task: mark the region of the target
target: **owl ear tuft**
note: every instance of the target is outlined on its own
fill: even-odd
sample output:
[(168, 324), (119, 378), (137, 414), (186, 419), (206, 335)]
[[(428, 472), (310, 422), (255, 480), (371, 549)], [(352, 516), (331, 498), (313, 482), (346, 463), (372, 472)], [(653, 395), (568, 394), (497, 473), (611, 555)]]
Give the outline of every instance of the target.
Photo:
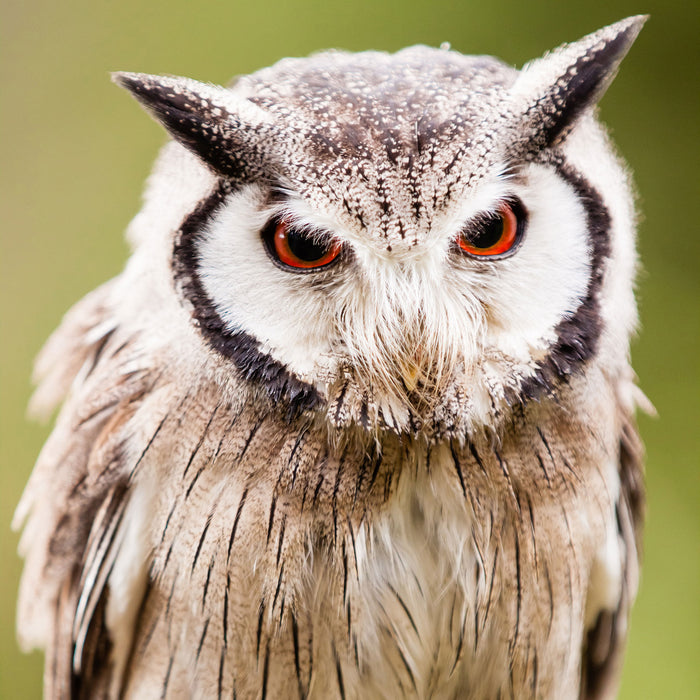
[(207, 84), (186, 78), (158, 76), (139, 73), (117, 72), (112, 74), (112, 80), (129, 91), (171, 135), (177, 141), (201, 158), (203, 162), (218, 174), (231, 179), (249, 179), (261, 165), (262, 153), (260, 146), (269, 121), (268, 114), (247, 100), (222, 87)]
[(648, 16), (640, 15), (629, 17), (586, 36), (576, 42), (564, 45), (524, 66), (513, 88), (516, 111), (525, 117), (525, 128), (518, 129), (531, 141), (530, 146), (539, 149), (553, 145), (564, 138), (579, 116), (588, 108), (596, 104), (615, 77), (618, 67), (641, 30)]

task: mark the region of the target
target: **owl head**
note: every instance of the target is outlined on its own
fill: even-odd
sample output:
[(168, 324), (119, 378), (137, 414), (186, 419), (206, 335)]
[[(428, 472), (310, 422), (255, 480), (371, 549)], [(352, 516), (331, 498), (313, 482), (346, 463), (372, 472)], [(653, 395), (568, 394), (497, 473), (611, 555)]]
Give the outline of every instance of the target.
[(142, 211), (129, 229), (135, 252), (112, 298), (115, 322), (131, 326), (143, 356), (159, 354), (169, 369), (196, 385), (197, 377), (215, 379), (223, 393), (256, 395), (291, 417), (311, 413), (334, 427), (426, 435), (429, 439), (466, 434), (497, 425), (517, 407), (558, 392), (593, 366), (614, 372), (626, 365), (629, 336), (637, 317), (631, 289), (635, 266), (633, 205), (627, 177), (593, 111), (646, 18), (631, 17), (562, 47), (516, 70), (495, 59), (418, 46), (394, 54), (326, 52), (302, 59), (287, 59), (223, 88), (181, 78), (118, 72), (114, 80), (129, 90), (172, 135), (152, 175)]

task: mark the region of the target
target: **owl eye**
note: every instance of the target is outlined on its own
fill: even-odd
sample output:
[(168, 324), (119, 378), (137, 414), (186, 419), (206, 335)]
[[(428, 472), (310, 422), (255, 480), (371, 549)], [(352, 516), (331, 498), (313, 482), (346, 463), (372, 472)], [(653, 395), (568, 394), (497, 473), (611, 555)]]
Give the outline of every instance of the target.
[(263, 232), (263, 239), (272, 258), (286, 268), (292, 268), (299, 271), (306, 270), (312, 270), (327, 266), (337, 259), (342, 247), (340, 242), (329, 240), (321, 240), (311, 232), (296, 229), (285, 219), (273, 219)]
[(526, 220), (525, 211), (521, 203), (517, 200), (509, 200), (501, 203), (497, 212), (474, 222), (460, 234), (458, 241), (460, 249), (471, 256), (492, 257), (504, 257), (509, 253), (513, 252), (522, 239)]

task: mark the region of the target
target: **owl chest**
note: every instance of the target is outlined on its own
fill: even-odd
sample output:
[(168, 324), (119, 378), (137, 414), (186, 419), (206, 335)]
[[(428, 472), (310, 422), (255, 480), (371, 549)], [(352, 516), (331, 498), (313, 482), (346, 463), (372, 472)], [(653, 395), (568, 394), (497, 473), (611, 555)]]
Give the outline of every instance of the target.
[[(264, 489), (254, 495), (234, 486), (216, 490), (221, 505), (213, 511), (206, 498), (198, 505), (194, 489), (187, 505), (203, 517), (197, 535), (185, 541), (186, 531), (168, 527), (156, 554), (157, 585), (139, 627), (137, 646), (145, 653), (135, 663), (133, 682), (169, 671), (179, 687), (197, 687), (196, 697), (235, 689), (239, 697), (257, 697), (264, 687), (269, 697), (332, 698), (489, 698), (521, 687), (520, 697), (528, 697), (538, 681), (544, 689), (547, 673), (572, 664), (572, 652), (581, 645), (580, 620), (571, 596), (580, 601), (584, 579), (574, 570), (565, 578), (554, 576), (555, 567), (572, 545), (562, 527), (537, 530), (548, 549), (535, 549), (531, 526), (488, 469), (480, 478), (464, 459), (457, 471), (454, 454), (449, 449), (434, 452), (429, 469), (418, 459), (395, 474), (383, 505), (353, 515), (353, 498), (344, 503), (332, 479), (325, 504), (323, 488), (319, 489), (315, 509), (301, 512)], [(544, 512), (535, 506), (537, 527), (544, 528)], [(202, 498), (213, 490), (202, 487)], [(198, 662), (192, 671), (192, 653)]]
[[(430, 475), (404, 474), (387, 506), (359, 528), (347, 543), (348, 573), (343, 575), (342, 594), (334, 593), (330, 577), (323, 598), (328, 605), (318, 607), (315, 625), (324, 626), (330, 618), (338, 620), (330, 632), (334, 668), (342, 674), (343, 694), (349, 697), (487, 697), (497, 692), (502, 680), (501, 669), (485, 660), (494, 654), (508, 655), (506, 648), (499, 640), (499, 630), (507, 626), (496, 600), (499, 594), (493, 580), (494, 551), (480, 545), (477, 533), (483, 528), (461, 489), (449, 455), (443, 462), (432, 463)], [(337, 611), (329, 610), (334, 598)]]
[(464, 637), (470, 633), (472, 601), (475, 595), (473, 573), (476, 559), (464, 536), (471, 530), (470, 514), (460, 509), (451, 510), (443, 504), (438, 504), (430, 493), (420, 497), (416, 492), (401, 494), (391, 508), (374, 522), (367, 538), (367, 550), (362, 554), (348, 604), (358, 610), (358, 620), (350, 633), (358, 648), (358, 686), (375, 686), (372, 691), (379, 694), (387, 682), (402, 690), (406, 696), (429, 697), (451, 685), (450, 676), (464, 654)]
[[(320, 696), (328, 697), (342, 684), (344, 697), (469, 698), (514, 697), (568, 696), (578, 674), (576, 660), (581, 641), (582, 609), (586, 584), (584, 546), (561, 525), (567, 516), (560, 507), (537, 501), (536, 494), (521, 494), (520, 501), (533, 503), (534, 512), (524, 518), (517, 501), (497, 489), (480, 491), (476, 474), (465, 470), (463, 489), (451, 454), (436, 454), (429, 471), (404, 474), (387, 506), (359, 528), (346, 543), (341, 587), (329, 572), (321, 576), (321, 605), (315, 608), (314, 628), (330, 626), (328, 644), (332, 679)], [(537, 523), (542, 546), (535, 545), (533, 523)]]

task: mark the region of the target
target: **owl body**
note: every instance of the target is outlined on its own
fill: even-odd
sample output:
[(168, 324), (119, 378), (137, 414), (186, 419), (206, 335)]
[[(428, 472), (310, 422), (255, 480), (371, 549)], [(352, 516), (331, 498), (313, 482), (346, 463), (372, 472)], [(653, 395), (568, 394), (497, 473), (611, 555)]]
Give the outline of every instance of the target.
[(18, 510), (27, 560), (20, 598), (19, 625), (23, 643), (46, 648), (46, 697), (552, 698), (605, 697), (614, 694), (635, 582), (642, 497), (639, 450), (633, 418), (636, 391), (628, 361), (628, 338), (634, 326), (634, 214), (627, 176), (591, 111), (644, 21), (632, 17), (555, 51), (519, 72), (493, 59), (416, 46), (393, 55), (332, 53), (283, 61), (226, 89), (180, 79), (120, 73), (119, 78), (176, 139), (162, 153), (129, 236), (134, 252), (124, 272), (75, 306), (38, 361), (37, 409), (65, 402)]

